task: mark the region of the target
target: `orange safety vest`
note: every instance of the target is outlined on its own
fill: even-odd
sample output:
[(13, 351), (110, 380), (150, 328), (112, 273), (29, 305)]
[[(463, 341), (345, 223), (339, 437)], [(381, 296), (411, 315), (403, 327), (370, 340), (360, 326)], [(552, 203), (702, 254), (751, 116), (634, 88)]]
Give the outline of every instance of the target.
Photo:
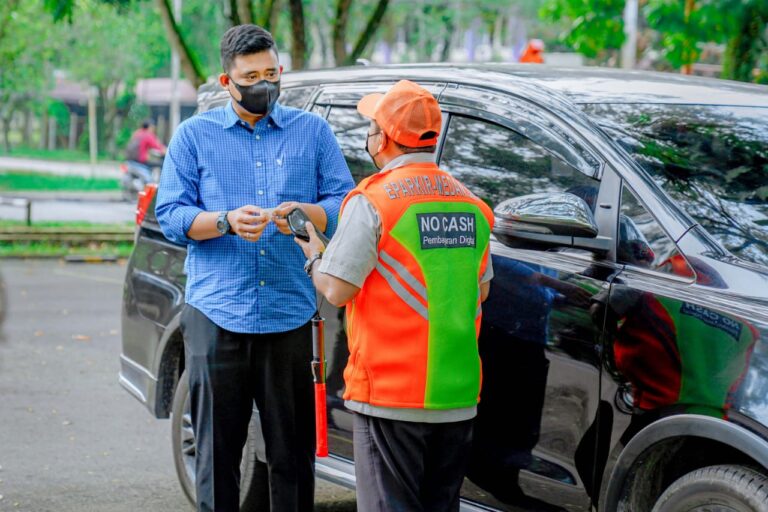
[(447, 409), (471, 407), (478, 403), (481, 381), (481, 366), (477, 346), (481, 317), (479, 281), (486, 269), (493, 218), (492, 210), (458, 181), (432, 163), (418, 163), (379, 173), (364, 180), (347, 196), (342, 206), (354, 195), (363, 194), (377, 211), (382, 225), (377, 264), (346, 311), (350, 354), (344, 376), (346, 387), (344, 399), (378, 406), (427, 409)]

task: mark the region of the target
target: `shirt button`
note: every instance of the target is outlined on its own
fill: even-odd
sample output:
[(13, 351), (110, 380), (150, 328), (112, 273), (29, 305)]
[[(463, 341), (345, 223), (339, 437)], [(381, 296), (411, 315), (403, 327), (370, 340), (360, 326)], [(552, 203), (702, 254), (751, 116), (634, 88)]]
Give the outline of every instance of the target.
[(262, 163), (260, 162), (256, 162), (256, 166), (259, 167), (263, 166), (262, 165)]
[(261, 280), (263, 281), (260, 281), (260, 286), (264, 286), (265, 285), (265, 281)]
[(264, 250), (260, 250), (260, 255), (265, 255), (265, 251)]
[(259, 190), (258, 193), (259, 195), (263, 195), (264, 194), (263, 190)]
[(260, 140), (260, 136), (258, 135), (256, 135), (255, 138), (256, 140)]

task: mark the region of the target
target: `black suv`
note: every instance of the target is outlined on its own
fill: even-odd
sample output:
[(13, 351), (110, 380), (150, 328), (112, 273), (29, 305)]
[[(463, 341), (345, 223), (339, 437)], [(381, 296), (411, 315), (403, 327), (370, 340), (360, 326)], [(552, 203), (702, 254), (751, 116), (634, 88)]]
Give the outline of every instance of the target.
[[(496, 218), (492, 250), (495, 276), (484, 312), (479, 344), (483, 363), (483, 386), (476, 424), (473, 457), (461, 497), (464, 510), (563, 511), (768, 511), (768, 128), (768, 87), (653, 73), (499, 65), (465, 66), (444, 65), (343, 69), (286, 74), (280, 102), (324, 116), (334, 129), (356, 181), (375, 171), (363, 148), (368, 123), (353, 108), (364, 94), (383, 91), (405, 77), (426, 86), (438, 98), (444, 113), (444, 127), (436, 159), (494, 209)], [(184, 303), (184, 248), (165, 240), (155, 219), (152, 187), (140, 197), (137, 238), (123, 289), (121, 383), (158, 418), (172, 417), (174, 452), (182, 486), (191, 498), (195, 445), (190, 424), (179, 314)], [(342, 310), (326, 306), (327, 381), (331, 456), (316, 462), (318, 476), (354, 488), (351, 413), (342, 406), (343, 371), (348, 355)], [(243, 461), (242, 510), (265, 510), (265, 464), (257, 409)], [(200, 88), (201, 111), (228, 102), (227, 93), (213, 85)]]

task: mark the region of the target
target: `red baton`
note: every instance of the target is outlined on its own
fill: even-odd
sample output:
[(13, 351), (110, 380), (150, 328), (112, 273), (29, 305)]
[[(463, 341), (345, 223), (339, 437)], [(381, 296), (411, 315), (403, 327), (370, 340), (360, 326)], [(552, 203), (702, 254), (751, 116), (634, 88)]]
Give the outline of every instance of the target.
[(313, 347), (313, 357), (311, 365), (315, 387), (315, 408), (316, 438), (316, 456), (321, 457), (328, 457), (328, 451), (327, 417), (326, 402), (326, 383), (325, 368), (324, 345), (324, 320), (317, 311), (312, 320)]

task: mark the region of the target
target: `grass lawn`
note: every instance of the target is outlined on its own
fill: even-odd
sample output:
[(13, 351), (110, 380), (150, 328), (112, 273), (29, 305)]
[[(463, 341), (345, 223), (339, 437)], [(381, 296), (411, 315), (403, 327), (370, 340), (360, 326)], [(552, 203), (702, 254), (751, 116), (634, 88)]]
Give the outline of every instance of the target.
[[(119, 258), (128, 258), (133, 248), (133, 243), (128, 241), (86, 242), (26, 241), (9, 240), (11, 241), (0, 241), (0, 258), (10, 258), (61, 257), (69, 255), (96, 256), (115, 256)], [(0, 220), (0, 232), (7, 234), (12, 234), (16, 231), (25, 233), (34, 232), (43, 234), (50, 233), (54, 234), (62, 231), (95, 232), (113, 231), (129, 233), (133, 233), (135, 226), (132, 222), (112, 224), (98, 224), (83, 222), (38, 222), (30, 226), (26, 226), (25, 222), (13, 220)], [(87, 241), (87, 235), (83, 237)]]
[[(18, 147), (13, 149), (10, 153), (0, 153), (0, 156), (4, 156), (20, 158), (24, 158), (78, 162), (90, 162), (90, 154), (86, 151), (63, 149), (49, 150), (36, 148)], [(99, 160), (105, 159), (108, 155), (98, 154)]]
[(70, 222), (54, 221), (41, 221), (33, 223), (32, 226), (27, 226), (25, 221), (0, 219), (0, 231), (4, 232), (21, 231), (29, 231), (52, 232), (59, 230), (66, 230), (89, 231), (99, 232), (106, 231), (118, 231), (133, 232), (136, 224), (132, 222), (109, 224), (105, 224), (74, 221)]
[(101, 242), (80, 246), (68, 246), (60, 244), (53, 244), (46, 242), (15, 242), (13, 243), (0, 243), (0, 258), (14, 258), (59, 257), (70, 255), (99, 256), (116, 256), (119, 258), (128, 258), (133, 248), (132, 242)]
[(100, 191), (120, 191), (120, 184), (118, 179), (108, 178), (88, 178), (80, 176), (63, 176), (50, 174), (9, 171), (2, 171), (0, 175), (0, 191), (89, 191), (93, 192)]

